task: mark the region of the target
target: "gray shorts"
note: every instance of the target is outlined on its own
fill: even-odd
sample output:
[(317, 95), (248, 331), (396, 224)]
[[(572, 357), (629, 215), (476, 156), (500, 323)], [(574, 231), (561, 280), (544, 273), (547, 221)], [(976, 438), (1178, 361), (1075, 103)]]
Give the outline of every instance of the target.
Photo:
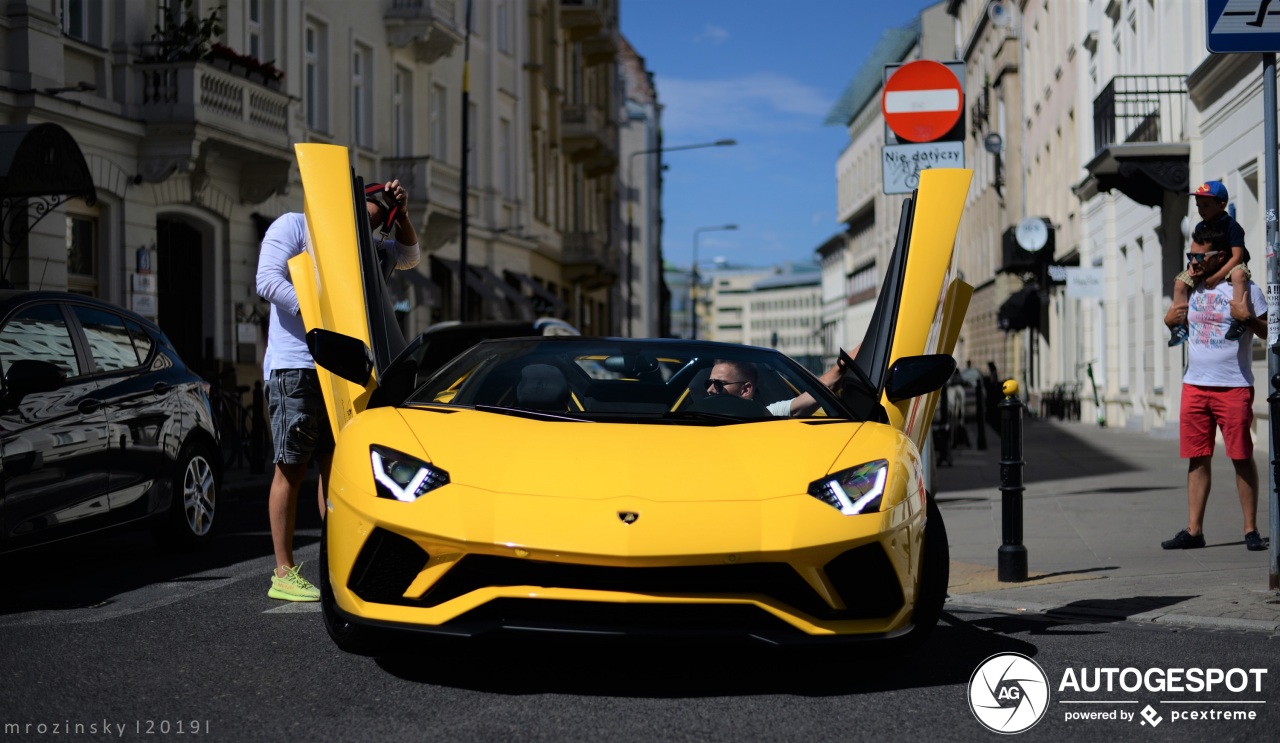
[(314, 369), (277, 369), (272, 372), (265, 389), (276, 463), (292, 464), (309, 463), (316, 455), (332, 453), (334, 446), (333, 436), (317, 374)]

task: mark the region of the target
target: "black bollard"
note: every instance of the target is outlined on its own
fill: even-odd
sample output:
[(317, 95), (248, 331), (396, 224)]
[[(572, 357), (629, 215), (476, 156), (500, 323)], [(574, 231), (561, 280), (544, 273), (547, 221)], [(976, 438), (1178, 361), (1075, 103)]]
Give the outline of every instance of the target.
[(264, 393), (262, 380), (257, 380), (254, 385), (251, 412), (249, 466), (251, 474), (262, 474), (265, 470), (265, 450), (266, 422), (264, 412)]
[(998, 551), (998, 580), (1002, 582), (1024, 582), (1028, 575), (1028, 557), (1026, 548), (1023, 544), (1023, 438), (1022, 417), (1023, 405), (1017, 396), (1018, 386), (1014, 380), (1004, 382), (1003, 389), (1006, 398), (999, 403), (1001, 427), (1000, 489), (1002, 497), (1002, 544)]

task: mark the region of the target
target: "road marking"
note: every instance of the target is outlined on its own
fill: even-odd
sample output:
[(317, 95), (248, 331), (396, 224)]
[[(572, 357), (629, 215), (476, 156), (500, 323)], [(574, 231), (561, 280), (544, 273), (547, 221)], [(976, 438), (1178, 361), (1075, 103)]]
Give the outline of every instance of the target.
[(293, 613), (319, 613), (321, 610), (320, 603), (318, 602), (291, 602), (267, 610), (262, 613), (284, 614)]

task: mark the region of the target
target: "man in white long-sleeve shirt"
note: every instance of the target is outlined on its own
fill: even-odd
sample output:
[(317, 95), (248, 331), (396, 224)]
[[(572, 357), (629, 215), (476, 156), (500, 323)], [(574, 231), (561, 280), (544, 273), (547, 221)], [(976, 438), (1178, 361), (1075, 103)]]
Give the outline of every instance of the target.
[[(257, 293), (271, 304), (268, 342), (264, 357), (264, 376), (272, 439), (275, 452), (275, 471), (269, 494), (269, 516), (276, 563), (268, 596), (291, 601), (318, 601), (320, 592), (300, 574), (300, 566), (294, 564), (292, 547), (299, 490), (311, 460), (316, 460), (320, 473), (318, 496), (321, 519), (325, 513), (325, 493), (334, 445), (314, 362), (305, 342), (305, 331), (287, 261), (305, 250), (309, 238), (305, 214), (289, 212), (276, 219), (268, 229), (262, 243), (256, 278)], [(366, 204), (374, 231), (394, 229), (394, 246), (398, 270), (414, 268), (420, 257), (417, 233), (408, 216), (405, 191), (397, 179), (384, 184), (385, 192), (399, 208), (394, 209), (375, 197), (367, 197)]]

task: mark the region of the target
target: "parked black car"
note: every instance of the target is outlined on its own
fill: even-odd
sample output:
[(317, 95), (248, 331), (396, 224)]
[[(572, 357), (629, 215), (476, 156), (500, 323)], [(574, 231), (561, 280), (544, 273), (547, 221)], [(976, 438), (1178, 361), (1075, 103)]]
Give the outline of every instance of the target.
[(109, 303), (70, 293), (0, 290), (0, 553), (126, 525), (148, 525), (162, 544), (180, 549), (203, 545), (215, 532), (220, 478), (217, 440), (206, 383), (183, 364), (170, 341), (154, 323)]

